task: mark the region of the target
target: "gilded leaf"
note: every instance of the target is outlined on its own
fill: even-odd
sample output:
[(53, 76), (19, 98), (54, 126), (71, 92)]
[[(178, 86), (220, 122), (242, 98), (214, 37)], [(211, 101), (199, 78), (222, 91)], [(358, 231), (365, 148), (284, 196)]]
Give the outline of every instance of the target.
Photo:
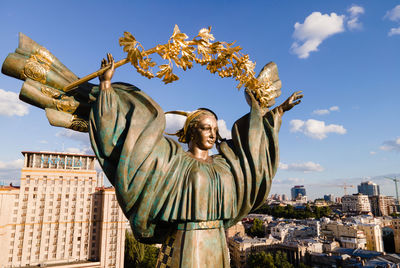
[(132, 34), (128, 32), (124, 32), (124, 36), (119, 39), (119, 44), (120, 46), (124, 46), (123, 51), (126, 52), (127, 52), (132, 49), (136, 47), (137, 42), (133, 35)]
[(211, 33), (210, 35), (211, 27), (210, 25), (208, 28), (203, 28), (199, 31), (198, 36), (202, 39), (208, 42), (211, 40), (212, 41), (216, 39), (214, 37)]

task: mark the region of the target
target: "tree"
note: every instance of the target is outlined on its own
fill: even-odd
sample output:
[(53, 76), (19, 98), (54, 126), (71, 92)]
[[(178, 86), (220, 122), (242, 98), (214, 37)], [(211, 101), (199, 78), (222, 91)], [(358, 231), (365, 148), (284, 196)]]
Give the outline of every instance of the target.
[(276, 252), (274, 256), (270, 253), (267, 253), (263, 251), (259, 252), (257, 252), (251, 253), (247, 259), (247, 265), (252, 268), (294, 268), (294, 265), (293, 265), (288, 261), (286, 253), (279, 251)]
[(277, 268), (293, 268), (294, 266), (288, 261), (286, 253), (279, 251), (277, 251), (275, 255), (275, 264)]
[(259, 252), (250, 254), (247, 260), (247, 265), (248, 263), (249, 267), (256, 268), (276, 268), (278, 267), (274, 265), (274, 260), (272, 255), (263, 251)]
[(311, 206), (307, 204), (304, 208), (295, 208), (291, 205), (284, 206), (270, 206), (265, 204), (260, 208), (253, 213), (267, 214), (276, 217), (280, 218), (299, 219), (314, 218), (319, 219), (319, 218), (328, 216), (333, 212), (328, 206), (322, 207)]
[(257, 218), (255, 218), (253, 222), (253, 224), (250, 229), (249, 232), (251, 236), (263, 237), (265, 236), (265, 232), (263, 224), (263, 223), (264, 222)]
[(159, 249), (151, 245), (142, 244), (135, 239), (132, 233), (127, 231), (126, 233), (125, 246), (125, 250), (124, 267), (133, 267), (148, 268), (152, 268), (156, 266), (156, 263)]

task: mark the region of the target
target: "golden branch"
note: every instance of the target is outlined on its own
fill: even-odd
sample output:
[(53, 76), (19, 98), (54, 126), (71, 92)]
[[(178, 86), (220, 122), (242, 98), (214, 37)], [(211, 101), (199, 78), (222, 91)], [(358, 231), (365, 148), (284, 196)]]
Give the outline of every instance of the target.
[[(239, 89), (243, 86), (251, 90), (259, 101), (261, 106), (267, 107), (269, 101), (278, 96), (277, 92), (267, 89), (271, 86), (271, 81), (261, 82), (255, 77), (255, 63), (249, 60), (249, 56), (240, 53), (241, 47), (233, 45), (235, 43), (217, 42), (213, 42), (214, 36), (210, 33), (211, 27), (201, 29), (196, 37), (191, 40), (185, 40), (189, 37), (180, 31), (176, 24), (174, 30), (168, 42), (168, 43), (146, 50), (142, 46), (131, 33), (125, 32), (123, 37), (119, 38), (119, 43), (127, 54), (127, 58), (117, 62), (114, 67), (118, 67), (129, 62), (133, 65), (140, 74), (150, 79), (156, 77), (160, 78), (165, 84), (170, 83), (179, 79), (173, 72), (173, 62), (178, 67), (184, 70), (192, 68), (194, 62), (204, 66), (212, 73), (217, 73), (221, 77), (234, 77), (239, 83), (237, 87)], [(96, 77), (104, 73), (107, 68), (103, 68), (96, 72), (78, 80), (64, 88), (64, 92), (70, 90), (80, 84)], [(158, 66), (159, 70), (155, 75), (151, 69), (157, 65), (149, 56), (156, 53), (169, 62)]]

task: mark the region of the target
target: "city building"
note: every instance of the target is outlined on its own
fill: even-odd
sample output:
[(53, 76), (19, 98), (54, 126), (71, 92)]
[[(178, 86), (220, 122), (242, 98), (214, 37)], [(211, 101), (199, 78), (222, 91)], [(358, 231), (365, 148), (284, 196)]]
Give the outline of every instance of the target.
[(243, 224), (240, 220), (238, 223), (225, 230), (225, 234), (227, 238), (237, 236), (244, 237), (245, 235), (245, 229)]
[(358, 193), (370, 196), (380, 195), (380, 192), (379, 185), (376, 184), (370, 181), (366, 181), (368, 182), (363, 182), (359, 185), (358, 186)]
[(347, 212), (359, 214), (363, 213), (367, 213), (371, 212), (371, 208), (368, 196), (367, 195), (359, 194), (355, 194), (351, 195), (346, 195), (342, 197), (342, 208), (343, 212)]
[(326, 237), (328, 241), (332, 241), (336, 240), (340, 242), (341, 246), (345, 248), (360, 249), (365, 249), (367, 241), (366, 242), (366, 237), (363, 231), (358, 229), (356, 224), (344, 224), (340, 222), (335, 221), (331, 221), (326, 223), (322, 223), (321, 228), (321, 233)]
[(334, 196), (331, 194), (327, 194), (329, 195), (324, 195), (324, 200), (327, 202), (334, 202), (335, 200), (334, 201)]
[(262, 251), (267, 251), (269, 245), (277, 243), (278, 241), (272, 237), (268, 238), (255, 238), (235, 236), (236, 237), (230, 237), (227, 241), (230, 253), (231, 262), (233, 266), (239, 268), (243, 267), (247, 267), (247, 259), (251, 253), (256, 253)]
[[(285, 253), (289, 262), (297, 267), (302, 263), (306, 263), (306, 254), (308, 250), (309, 249), (307, 245), (303, 245), (303, 243), (293, 242), (283, 242), (285, 243), (274, 244), (268, 247), (268, 252), (275, 254), (278, 251)], [(321, 245), (321, 251), (322, 249), (322, 243)]]
[(371, 206), (371, 212), (372, 212), (374, 216), (387, 216), (397, 212), (396, 207), (396, 203), (394, 198), (390, 196), (376, 195), (374, 196), (369, 196), (369, 198)]
[(321, 207), (328, 206), (328, 204), (326, 200), (321, 198), (317, 199), (314, 200), (314, 205), (317, 207)]
[(363, 231), (364, 234), (366, 239), (366, 249), (371, 251), (384, 252), (383, 242), (382, 231), (381, 227), (377, 224), (357, 224), (357, 229)]
[(396, 253), (400, 253), (400, 218), (396, 218), (392, 219), (392, 226), (391, 226), (393, 229), (394, 235), (395, 251)]
[(22, 152), (25, 160), (21, 173), (20, 187), (0, 187), (0, 251), (0, 267), (48, 266), (57, 267), (123, 267), (126, 220), (117, 202), (114, 189), (103, 187), (101, 176), (98, 178), (95, 168), (95, 156), (78, 154), (47, 152)]
[(306, 190), (304, 186), (302, 185), (298, 185), (291, 188), (291, 196), (293, 201), (294, 201), (300, 196), (304, 196), (302, 197), (306, 196)]

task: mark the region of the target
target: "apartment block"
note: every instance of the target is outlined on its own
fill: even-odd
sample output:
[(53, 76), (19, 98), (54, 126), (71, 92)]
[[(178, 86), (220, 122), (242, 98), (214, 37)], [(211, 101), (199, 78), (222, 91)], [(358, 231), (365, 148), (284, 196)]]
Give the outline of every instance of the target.
[(363, 231), (358, 229), (357, 225), (351, 224), (344, 224), (339, 222), (335, 222), (323, 223), (321, 227), (321, 232), (327, 239), (332, 241), (334, 239), (340, 242), (341, 246), (345, 248), (360, 249), (366, 249), (366, 237)]
[(48, 266), (61, 267), (123, 267), (126, 220), (117, 202), (114, 189), (104, 187), (102, 180), (98, 175), (95, 169), (95, 156), (91, 155), (50, 152), (22, 152), (25, 160), (21, 173), (20, 187), (0, 187), (0, 251), (0, 267)]
[(384, 252), (384, 250), (382, 232), (380, 225), (376, 224), (357, 224), (357, 226), (358, 230), (362, 230), (366, 238), (366, 249), (369, 250), (373, 251)]
[(255, 253), (262, 251), (267, 251), (269, 245), (279, 242), (275, 239), (271, 238), (255, 238), (235, 236), (234, 237), (230, 237), (227, 241), (230, 253), (231, 262), (233, 266), (238, 268), (247, 267), (246, 263), (248, 258), (250, 254)]
[(355, 194), (351, 195), (346, 195), (342, 197), (342, 206), (343, 212), (357, 213), (358, 214), (365, 213), (369, 213), (371, 212), (371, 208), (368, 196), (367, 195), (359, 194)]
[(374, 216), (387, 216), (397, 212), (395, 199), (391, 196), (388, 196), (378, 195), (376, 196), (369, 196), (369, 198), (371, 206), (371, 210)]
[(392, 225), (391, 227), (393, 228), (394, 234), (395, 252), (397, 253), (400, 253), (400, 218), (396, 218), (392, 219)]

